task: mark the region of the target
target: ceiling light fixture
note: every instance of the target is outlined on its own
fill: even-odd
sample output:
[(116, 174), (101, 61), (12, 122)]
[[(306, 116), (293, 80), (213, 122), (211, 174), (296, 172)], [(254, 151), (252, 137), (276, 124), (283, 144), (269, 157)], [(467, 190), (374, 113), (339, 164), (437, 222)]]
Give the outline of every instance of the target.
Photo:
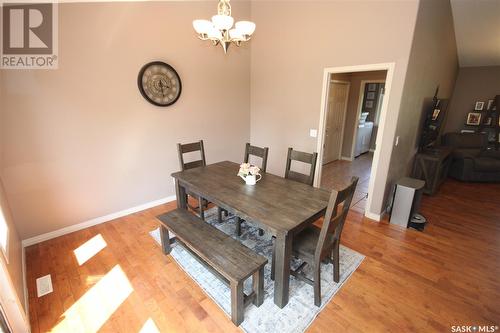
[(248, 21), (237, 21), (233, 29), (234, 20), (231, 14), (230, 0), (219, 0), (218, 7), (218, 14), (213, 16), (211, 21), (199, 19), (193, 21), (193, 26), (198, 35), (201, 40), (211, 40), (214, 46), (221, 44), (225, 54), (231, 43), (240, 46), (242, 42), (246, 42), (250, 40), (251, 36), (255, 30), (255, 23)]

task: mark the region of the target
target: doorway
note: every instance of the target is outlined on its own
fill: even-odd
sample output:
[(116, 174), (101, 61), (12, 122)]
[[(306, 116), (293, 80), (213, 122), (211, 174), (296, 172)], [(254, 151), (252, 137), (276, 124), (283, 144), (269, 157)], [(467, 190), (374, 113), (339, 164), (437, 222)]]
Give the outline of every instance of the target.
[(372, 210), (370, 193), (373, 193), (373, 186), (380, 155), (377, 151), (376, 143), (380, 140), (387, 110), (389, 93), (393, 71), (393, 64), (378, 64), (325, 69), (318, 143), (318, 149), (320, 162), (317, 171), (318, 176), (314, 184), (330, 190), (342, 188), (348, 184), (353, 175), (359, 178), (358, 185), (350, 208), (355, 210), (373, 219), (379, 220), (381, 216)]

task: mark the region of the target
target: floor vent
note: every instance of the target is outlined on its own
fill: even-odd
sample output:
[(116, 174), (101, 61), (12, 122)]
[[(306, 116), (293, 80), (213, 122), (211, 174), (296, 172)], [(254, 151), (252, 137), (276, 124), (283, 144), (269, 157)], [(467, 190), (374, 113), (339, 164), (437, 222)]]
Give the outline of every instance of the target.
[(50, 293), (53, 292), (53, 288), (50, 274), (36, 279), (37, 293), (38, 297), (41, 297)]

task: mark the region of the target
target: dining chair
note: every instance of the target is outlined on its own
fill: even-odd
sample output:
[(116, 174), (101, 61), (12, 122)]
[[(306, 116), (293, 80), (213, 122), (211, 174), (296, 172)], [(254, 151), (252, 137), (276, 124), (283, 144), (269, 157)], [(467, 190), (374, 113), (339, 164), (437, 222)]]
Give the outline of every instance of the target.
[[(203, 140), (199, 140), (201, 141), (191, 143), (183, 144), (177, 143), (178, 153), (181, 170), (183, 171), (191, 169), (202, 166), (206, 166), (206, 162), (204, 149)], [(200, 218), (204, 219), (204, 209), (208, 208), (208, 201), (204, 199), (199, 195), (193, 192), (189, 192), (185, 194), (198, 200), (198, 207), (191, 206), (187, 199), (188, 207), (194, 211), (198, 210)], [(200, 159), (188, 162), (185, 162), (184, 158), (184, 154), (195, 152), (199, 151)]]
[(249, 163), (249, 159), (250, 155), (252, 155), (261, 158), (261, 164), (260, 169), (262, 172), (266, 172), (267, 162), (267, 160), (269, 149), (268, 147), (260, 148), (262, 147), (253, 146), (249, 143), (246, 143), (245, 149), (244, 162), (245, 163)]
[[(311, 285), (314, 287), (314, 304), (319, 307), (321, 304), (320, 272), (321, 268), (321, 263), (326, 259), (333, 264), (333, 280), (337, 283), (340, 281), (339, 250), (341, 234), (358, 181), (358, 177), (352, 177), (350, 185), (340, 191), (332, 190), (327, 208), (321, 228), (311, 225), (300, 232), (294, 237), (292, 245), (292, 255), (297, 258), (303, 261), (297, 269), (290, 272), (294, 277)], [(313, 279), (309, 279), (302, 271), (307, 264), (313, 266)], [(274, 280), (275, 271), (275, 251), (273, 246), (273, 254), (271, 272), (271, 279)]]
[[(245, 148), (244, 159), (244, 163), (249, 163), (250, 155), (258, 157), (261, 159), (261, 164), (260, 169), (262, 172), (266, 172), (267, 165), (267, 161), (269, 149), (268, 147), (261, 148), (261, 147), (251, 145), (250, 143), (246, 143)], [(237, 216), (236, 223), (236, 233), (239, 237), (241, 234), (241, 224), (244, 220), (238, 217)], [(219, 218), (219, 223), (222, 218), (222, 213), (228, 214), (226, 210), (219, 208), (218, 214)], [(265, 232), (261, 229), (259, 229), (259, 235), (262, 236)]]
[[(318, 153), (315, 152), (311, 154), (309, 153), (293, 150), (293, 148), (288, 148), (288, 152), (287, 157), (285, 173), (285, 178), (293, 180), (313, 186)], [(309, 175), (304, 174), (291, 170), (292, 161), (294, 160), (308, 164), (310, 164), (310, 170)]]

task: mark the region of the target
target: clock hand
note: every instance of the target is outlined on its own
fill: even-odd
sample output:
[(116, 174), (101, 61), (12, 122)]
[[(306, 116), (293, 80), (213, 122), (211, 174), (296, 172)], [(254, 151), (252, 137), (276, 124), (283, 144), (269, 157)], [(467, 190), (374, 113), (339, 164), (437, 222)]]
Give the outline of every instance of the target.
[(161, 79), (160, 79), (159, 83), (162, 93), (163, 97), (164, 95), (165, 97), (164, 86)]

